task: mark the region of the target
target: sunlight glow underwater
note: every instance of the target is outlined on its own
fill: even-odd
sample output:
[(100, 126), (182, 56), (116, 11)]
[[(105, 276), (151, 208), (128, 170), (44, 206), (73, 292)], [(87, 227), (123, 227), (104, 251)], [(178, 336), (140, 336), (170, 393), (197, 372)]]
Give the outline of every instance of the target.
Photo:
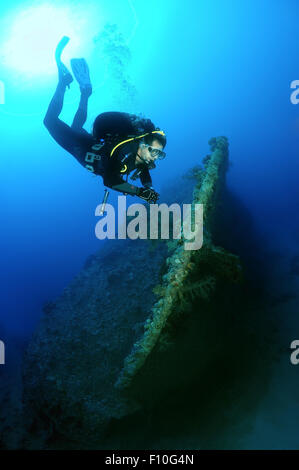
[[(54, 51), (57, 44), (64, 35), (69, 36), (71, 40), (65, 51), (63, 57), (66, 61), (71, 57), (77, 57), (80, 55), (86, 55), (91, 38), (92, 30), (92, 11), (82, 7), (75, 8), (66, 4), (57, 6), (46, 3), (41, 5), (29, 7), (16, 12), (10, 17), (8, 30), (2, 52), (5, 66), (29, 77), (48, 76), (53, 74), (57, 70), (54, 66)], [(96, 27), (99, 28), (98, 22)]]

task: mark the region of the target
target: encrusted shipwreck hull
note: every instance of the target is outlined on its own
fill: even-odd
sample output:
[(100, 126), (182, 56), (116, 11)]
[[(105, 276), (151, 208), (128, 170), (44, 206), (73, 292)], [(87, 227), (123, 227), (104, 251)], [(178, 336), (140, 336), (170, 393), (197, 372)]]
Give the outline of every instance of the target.
[(27, 350), (24, 368), (24, 406), (27, 426), (24, 447), (54, 447), (105, 448), (109, 425), (154, 407), (175, 389), (187, 389), (200, 375), (222, 344), (219, 331), (225, 331), (228, 323), (229, 302), (241, 277), (239, 258), (212, 244), (215, 213), (225, 181), (225, 175), (228, 165), (228, 143), (225, 137), (210, 139), (211, 154), (204, 159), (204, 168), (192, 170), (196, 183), (193, 193), (193, 204), (204, 204), (204, 236), (202, 249), (188, 251), (184, 249), (184, 239), (173, 240), (169, 243), (159, 242), (155, 245), (145, 240), (116, 240), (106, 244), (105, 249), (93, 257), (56, 302), (46, 307), (44, 316)]

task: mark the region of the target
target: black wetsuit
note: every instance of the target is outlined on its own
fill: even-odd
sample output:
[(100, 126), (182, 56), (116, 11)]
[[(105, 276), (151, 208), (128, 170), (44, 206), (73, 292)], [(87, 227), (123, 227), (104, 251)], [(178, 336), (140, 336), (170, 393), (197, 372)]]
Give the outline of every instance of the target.
[[(122, 136), (117, 142), (114, 138), (97, 140), (85, 130), (76, 126), (76, 118), (71, 128), (58, 118), (62, 105), (61, 96), (56, 97), (54, 96), (47, 112), (44, 123), (49, 132), (56, 142), (76, 158), (80, 164), (96, 175), (102, 176), (104, 185), (123, 193), (134, 195), (138, 194), (139, 188), (127, 182), (129, 174), (136, 169), (133, 179), (140, 178), (142, 185), (148, 188), (152, 186), (152, 180), (149, 172), (149, 168), (145, 164), (136, 166), (135, 162), (137, 150), (140, 142), (139, 140), (123, 144), (117, 147), (112, 156), (110, 156), (111, 152), (118, 142), (125, 140), (127, 136)], [(113, 115), (117, 113), (105, 113)], [(156, 167), (153, 163), (151, 168)]]
[[(112, 156), (110, 154), (118, 142), (114, 141), (113, 143), (107, 142), (105, 140), (98, 142), (89, 134), (89, 141), (85, 141), (80, 145), (76, 146), (73, 153), (83, 166), (96, 175), (101, 175), (103, 178), (104, 185), (116, 190), (133, 195), (137, 193), (137, 188), (127, 182), (130, 173), (135, 170), (133, 179), (140, 178), (141, 184), (145, 187), (152, 187), (152, 180), (148, 168), (145, 164), (136, 166), (136, 156), (139, 145), (138, 141), (121, 144), (114, 152)], [(152, 168), (155, 167), (153, 163)]]

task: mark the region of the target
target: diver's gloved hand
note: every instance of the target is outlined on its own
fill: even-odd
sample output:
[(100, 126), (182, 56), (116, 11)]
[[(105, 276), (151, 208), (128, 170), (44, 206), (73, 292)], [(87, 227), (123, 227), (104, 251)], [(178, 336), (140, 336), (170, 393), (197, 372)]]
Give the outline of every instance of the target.
[(143, 187), (144, 188), (139, 188), (138, 191), (137, 196), (141, 198), (150, 203), (156, 203), (156, 202), (159, 198), (159, 194), (157, 193), (152, 189)]

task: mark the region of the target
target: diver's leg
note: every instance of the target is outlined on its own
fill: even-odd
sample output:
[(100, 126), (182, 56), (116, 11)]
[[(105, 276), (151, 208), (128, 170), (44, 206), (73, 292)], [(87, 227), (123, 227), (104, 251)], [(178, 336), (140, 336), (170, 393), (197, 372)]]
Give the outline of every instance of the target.
[(46, 114), (44, 121), (45, 126), (50, 130), (51, 129), (55, 132), (55, 125), (59, 127), (60, 125), (58, 118), (62, 110), (65, 92), (67, 88), (73, 80), (73, 78), (66, 66), (63, 63), (61, 59), (61, 55), (65, 47), (69, 41), (68, 37), (64, 36), (57, 46), (55, 53), (55, 58), (57, 66), (58, 72), (58, 84), (54, 95), (51, 101)]
[(92, 93), (92, 85), (90, 80), (89, 69), (86, 61), (82, 58), (83, 59), (71, 59), (71, 65), (73, 73), (80, 87), (81, 96), (79, 106), (76, 114), (73, 121), (72, 128), (84, 132), (83, 125), (85, 124), (87, 117), (88, 100)]
[(86, 135), (73, 129), (61, 120), (59, 118), (63, 105), (64, 96), (66, 88), (66, 84), (60, 81), (52, 99), (43, 122), (50, 134), (58, 144), (73, 155), (82, 165), (84, 162), (84, 158), (87, 148), (91, 145), (92, 137), (86, 131)]
[(91, 94), (85, 90), (82, 90), (79, 105), (72, 124), (71, 127), (76, 130), (86, 132), (83, 128), (83, 126), (85, 123), (87, 119), (88, 101)]
[(68, 133), (69, 126), (59, 119), (59, 116), (61, 112), (63, 107), (64, 97), (66, 89), (66, 84), (63, 80), (59, 80), (59, 82), (53, 97), (50, 103), (46, 114), (43, 122), (45, 126), (49, 132), (59, 145), (69, 150), (68, 142), (69, 138)]
[(56, 60), (58, 68), (58, 75), (59, 79), (57, 87), (53, 97), (50, 103), (45, 117), (43, 122), (50, 134), (58, 144), (74, 156), (81, 164), (85, 166), (85, 154), (92, 145), (93, 140), (91, 135), (76, 131), (58, 118), (62, 110), (66, 88), (74, 80), (68, 70), (61, 61), (60, 57), (63, 49), (68, 42), (68, 38), (64, 37), (60, 42), (56, 50)]
[(56, 120), (59, 116), (61, 112), (63, 107), (64, 97), (67, 85), (61, 81), (59, 81), (56, 90), (52, 99), (50, 103), (44, 120), (44, 124), (46, 125)]

